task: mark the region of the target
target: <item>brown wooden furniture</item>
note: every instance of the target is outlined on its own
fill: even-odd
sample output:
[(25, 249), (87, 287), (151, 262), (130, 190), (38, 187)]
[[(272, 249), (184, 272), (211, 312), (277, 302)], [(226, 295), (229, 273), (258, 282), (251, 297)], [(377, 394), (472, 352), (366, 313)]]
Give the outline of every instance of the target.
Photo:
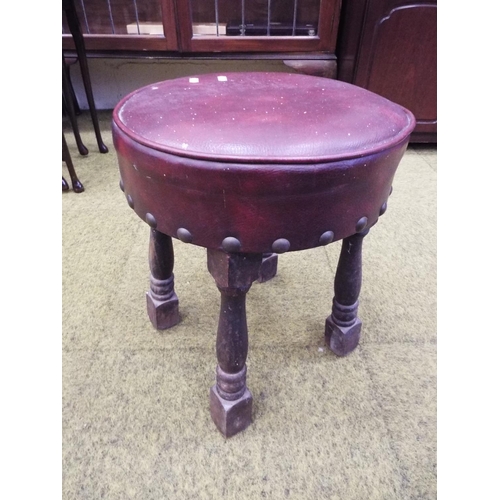
[[(87, 60), (85, 44), (74, 0), (62, 0), (62, 8), (67, 25), (73, 42), (75, 47), (82, 75), (86, 95), (93, 125), (100, 153), (108, 153), (108, 148), (103, 142), (101, 134), (94, 100)], [(62, 62), (62, 87), (64, 104), (70, 120), (77, 144), (78, 149), (81, 155), (88, 155), (88, 149), (83, 145), (79, 131), (74, 104), (74, 95), (69, 76), (69, 70), (65, 62), (63, 53)]]
[[(72, 161), (71, 157), (64, 134), (62, 132), (62, 161), (66, 163), (67, 168), (70, 175), (73, 191), (77, 193), (80, 193), (84, 191), (84, 187), (78, 178)], [(62, 191), (69, 191), (69, 186), (67, 182), (63, 176), (62, 179)]]
[(332, 312), (326, 320), (325, 333), (328, 344), (337, 355), (345, 355), (355, 348), (360, 338), (361, 322), (357, 316), (361, 279), (361, 249), (363, 238), (386, 210), (393, 177), (415, 124), (413, 115), (405, 109), (363, 89), (338, 81), (302, 75), (277, 73), (234, 73), (181, 78), (144, 87), (124, 98), (114, 110), (112, 128), (121, 176), (120, 184), (129, 205), (151, 228), (150, 253), (151, 287), (147, 297), (148, 313), (154, 326), (161, 329), (171, 327), (179, 321), (178, 302), (174, 289), (172, 237), (207, 248), (208, 267), (222, 295), (217, 340), (217, 383), (210, 391), (210, 410), (215, 423), (224, 436), (232, 436), (251, 423), (252, 397), (246, 385), (246, 361), (248, 342), (245, 307), (245, 296), (253, 282), (258, 279), (264, 256), (308, 249), (343, 240), (335, 281)]
[[(298, 72), (339, 79), (373, 91), (411, 110), (418, 120), (411, 138), (411, 142), (437, 142), (437, 43), (436, 0), (424, 0), (408, 3), (401, 0), (351, 0), (344, 2), (336, 0), (149, 0), (142, 2), (135, 0), (115, 0), (109, 3), (98, 0), (82, 0), (75, 4), (79, 17), (84, 20), (84, 36), (88, 50), (99, 55), (141, 57), (223, 59), (280, 59)], [(63, 21), (63, 49), (74, 49), (67, 24)]]
[[(74, 4), (82, 23), (87, 50), (110, 56), (140, 56), (146, 54), (156, 57), (171, 58), (217, 58), (246, 59), (259, 58), (281, 59), (294, 68), (302, 72), (322, 76), (334, 77), (336, 72), (335, 46), (340, 15), (341, 0), (216, 0), (208, 2), (204, 0), (150, 0), (143, 2), (132, 0), (117, 0), (107, 3), (100, 0), (83, 0)], [(67, 25), (63, 19), (63, 50), (75, 49)]]
[(437, 142), (437, 4), (435, 0), (420, 0), (409, 3), (401, 0), (349, 0), (343, 4), (337, 51), (338, 63), (338, 78), (375, 92), (411, 110), (416, 118), (416, 128), (411, 138), (411, 142)]

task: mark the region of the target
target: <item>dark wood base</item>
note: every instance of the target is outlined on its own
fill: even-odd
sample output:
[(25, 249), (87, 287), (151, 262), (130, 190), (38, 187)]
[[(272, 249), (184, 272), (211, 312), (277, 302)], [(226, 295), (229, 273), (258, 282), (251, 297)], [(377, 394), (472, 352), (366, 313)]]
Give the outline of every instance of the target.
[(360, 319), (356, 318), (355, 322), (349, 326), (341, 326), (336, 324), (331, 316), (327, 318), (325, 326), (325, 340), (330, 349), (338, 356), (345, 356), (354, 350), (357, 346), (360, 339), (362, 323)]
[(180, 320), (178, 309), (179, 301), (174, 289), (174, 276), (173, 272), (174, 262), (174, 255), (171, 237), (160, 232), (152, 228), (150, 234), (149, 257), (149, 263), (151, 272), (150, 279), (150, 289), (146, 294), (147, 307), (148, 315), (154, 327), (159, 330), (163, 330), (175, 326)]
[[(178, 309), (179, 300), (174, 291), (174, 281), (173, 276), (166, 280), (157, 280), (151, 276), (151, 289), (146, 293), (147, 309), (148, 315), (152, 324), (156, 329), (161, 330), (171, 328), (180, 322), (180, 317)], [(155, 293), (155, 290), (164, 292), (162, 294)]]
[(259, 272), (259, 275), (256, 282), (263, 283), (270, 280), (276, 276), (277, 272), (278, 259), (278, 255), (274, 253), (269, 254), (264, 254)]
[(212, 389), (210, 395), (210, 409), (212, 417), (217, 427), (224, 436), (230, 437), (246, 428), (251, 423), (252, 397), (246, 386), (246, 359), (248, 351), (248, 334), (245, 303), (246, 295), (252, 284), (258, 277), (262, 259), (262, 254), (239, 253), (229, 253), (212, 249), (207, 249), (207, 264), (210, 273), (213, 277), (221, 294), (221, 302), (216, 344), (216, 348), (218, 364), (216, 372), (216, 384)]
[(252, 396), (247, 387), (242, 396), (235, 400), (227, 400), (221, 397), (218, 392), (215, 384), (210, 391), (210, 411), (213, 421), (220, 432), (227, 438), (231, 437), (247, 428), (252, 423)]
[(353, 351), (358, 345), (360, 338), (362, 323), (357, 316), (358, 308), (358, 298), (361, 290), (362, 274), (362, 244), (364, 237), (369, 233), (369, 228), (363, 229), (360, 224), (360, 232), (348, 237), (343, 240), (342, 247), (336, 271), (334, 286), (335, 295), (333, 301), (331, 315), (327, 318), (325, 326), (325, 338), (330, 349), (339, 356), (344, 356)]

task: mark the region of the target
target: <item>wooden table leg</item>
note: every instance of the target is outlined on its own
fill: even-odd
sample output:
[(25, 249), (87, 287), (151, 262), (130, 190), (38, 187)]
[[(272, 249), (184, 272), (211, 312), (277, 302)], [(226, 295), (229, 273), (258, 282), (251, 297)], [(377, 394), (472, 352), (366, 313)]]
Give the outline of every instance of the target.
[(256, 282), (263, 283), (275, 277), (277, 273), (278, 257), (277, 253), (264, 253), (263, 256), (258, 278)]
[(71, 85), (68, 79), (67, 73), (65, 69), (64, 57), (63, 55), (62, 60), (63, 69), (62, 67), (62, 83), (63, 103), (67, 112), (68, 117), (70, 121), (73, 131), (78, 150), (81, 155), (88, 155), (88, 150), (82, 141), (79, 129), (75, 110), (73, 105), (73, 101), (71, 95)]
[[(84, 191), (84, 187), (78, 178), (73, 164), (67, 143), (65, 139), (64, 133), (62, 133), (62, 159), (66, 164), (71, 180), (74, 193), (80, 193)], [(64, 187), (66, 182), (63, 178), (63, 190), (68, 190)]]
[(346, 355), (355, 349), (359, 342), (362, 323), (357, 316), (358, 306), (358, 298), (361, 290), (362, 274), (362, 241), (370, 229), (366, 229), (343, 240), (342, 246), (334, 283), (334, 296), (332, 310), (332, 314), (327, 318), (325, 328), (325, 336), (330, 349), (336, 354), (340, 356)]
[(73, 62), (77, 62), (77, 59), (67, 59), (63, 57), (63, 70), (65, 71), (66, 75), (67, 82), (69, 83), (70, 94), (72, 101), (74, 110), (76, 115), (81, 115), (81, 111), (74, 89), (71, 78), (70, 66)]
[(216, 374), (216, 384), (210, 390), (210, 409), (212, 418), (220, 432), (226, 437), (230, 437), (245, 429), (252, 422), (252, 396), (246, 385), (246, 361), (248, 350), (248, 335), (245, 304), (246, 294), (250, 288), (253, 281), (257, 279), (262, 260), (262, 255), (256, 254), (233, 253), (229, 254), (218, 250), (207, 249), (208, 270), (214, 278), (221, 295), (221, 303), (216, 348), (218, 363)]
[(155, 229), (151, 229), (149, 249), (149, 264), (151, 273), (150, 278), (150, 289), (146, 295), (148, 315), (152, 323), (155, 328), (161, 330), (169, 328), (179, 323), (180, 319), (178, 308), (178, 298), (174, 289), (174, 277), (173, 273), (174, 261), (174, 255), (172, 241), (171, 237), (160, 232)]
[(68, 26), (72, 35), (78, 57), (78, 61), (80, 66), (84, 87), (89, 107), (89, 109), (100, 153), (108, 153), (108, 148), (103, 142), (100, 130), (96, 109), (92, 88), (86, 54), (85, 44), (76, 10), (73, 1), (65, 1), (62, 8), (65, 10)]

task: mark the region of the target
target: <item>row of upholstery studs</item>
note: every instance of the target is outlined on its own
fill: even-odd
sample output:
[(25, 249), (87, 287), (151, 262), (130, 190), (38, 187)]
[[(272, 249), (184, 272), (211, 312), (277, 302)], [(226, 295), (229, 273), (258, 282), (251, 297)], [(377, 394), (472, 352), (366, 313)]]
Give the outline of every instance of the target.
[[(228, 252), (238, 252), (241, 248), (241, 243), (236, 237), (226, 237), (222, 242), (222, 249)], [(279, 238), (272, 243), (272, 251), (279, 254), (287, 252), (290, 247), (290, 241), (284, 238)], [(178, 228), (177, 233), (177, 238), (185, 243), (192, 243), (193, 237), (190, 231), (184, 228)], [(334, 231), (326, 231), (319, 237), (319, 245), (326, 245), (334, 241)], [(366, 228), (368, 221), (367, 217), (361, 217), (358, 221), (355, 228), (358, 233), (363, 231)], [(155, 218), (151, 213), (147, 213), (145, 217), (146, 223), (154, 230), (157, 226), (157, 222)], [(387, 209), (387, 202), (383, 202), (378, 215), (383, 215)], [(130, 194), (126, 196), (128, 204), (133, 209), (135, 205)], [(124, 192), (123, 182), (120, 180), (120, 188)]]

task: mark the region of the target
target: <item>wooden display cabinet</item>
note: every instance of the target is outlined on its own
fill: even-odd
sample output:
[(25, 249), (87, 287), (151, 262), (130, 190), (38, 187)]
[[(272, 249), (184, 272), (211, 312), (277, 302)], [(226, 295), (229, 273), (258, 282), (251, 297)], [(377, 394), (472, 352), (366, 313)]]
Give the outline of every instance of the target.
[[(168, 53), (191, 54), (214, 53), (294, 53), (298, 54), (323, 53), (334, 54), (339, 21), (341, 0), (96, 0), (74, 0), (88, 51), (154, 51)], [(71, 49), (73, 44), (63, 18), (63, 49)]]
[[(340, 2), (324, 0), (216, 0), (209, 2), (202, 0), (181, 1), (176, 2), (181, 49), (188, 52), (308, 52), (333, 51), (338, 27)], [(206, 29), (212, 28), (211, 32)]]
[[(124, 52), (145, 51), (178, 51), (176, 20), (173, 0), (73, 0), (85, 41), (86, 51)], [(63, 37), (62, 44), (63, 50), (73, 50), (74, 46), (64, 14), (62, 20)]]
[(412, 142), (437, 142), (437, 4), (435, 0), (415, 1), (411, 3), (401, 0), (349, 0), (343, 5), (337, 51), (338, 63), (338, 78), (375, 92), (411, 110), (416, 117), (417, 123), (415, 130), (411, 137)]
[[(239, 59), (280, 59), (299, 72), (343, 80), (375, 92), (411, 110), (418, 120), (411, 142), (437, 142), (437, 5), (435, 0), (420, 0), (409, 3), (404, 0), (257, 0), (74, 0), (84, 36), (87, 51), (112, 56), (144, 56), (168, 58)], [(63, 49), (71, 51), (74, 47), (63, 17)]]

